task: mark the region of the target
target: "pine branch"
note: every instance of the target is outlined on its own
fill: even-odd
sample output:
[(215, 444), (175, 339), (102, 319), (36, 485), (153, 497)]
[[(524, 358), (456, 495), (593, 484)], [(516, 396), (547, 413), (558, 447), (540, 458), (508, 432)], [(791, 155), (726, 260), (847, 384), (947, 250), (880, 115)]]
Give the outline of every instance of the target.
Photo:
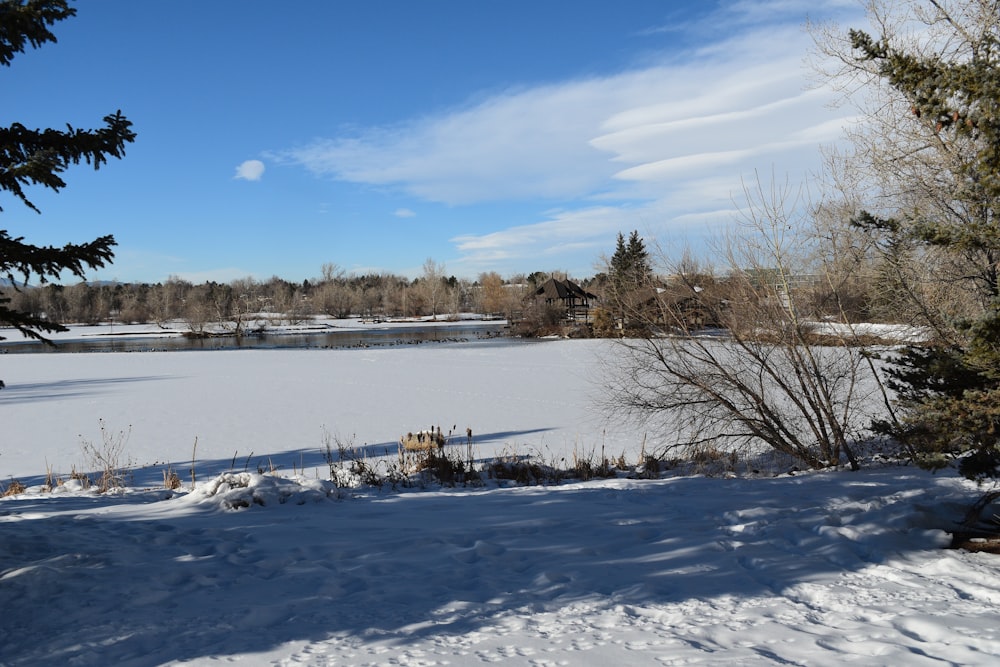
[[(10, 297), (4, 297), (0, 291), (0, 323), (15, 328), (26, 337), (51, 345), (51, 341), (37, 332), (55, 333), (69, 330), (60, 324), (39, 318), (19, 311), (11, 310), (7, 305), (10, 301)], [(6, 340), (5, 336), (0, 336), (0, 340)]]
[(50, 278), (56, 278), (65, 270), (82, 279), (85, 278), (85, 268), (95, 269), (103, 267), (113, 259), (114, 254), (111, 248), (117, 244), (112, 235), (105, 235), (93, 241), (81, 244), (67, 244), (61, 248), (50, 246), (36, 246), (23, 243), (23, 238), (11, 238), (5, 230), (0, 230), (0, 272), (13, 283), (16, 275), (22, 276), (25, 283), (31, 275), (38, 275), (44, 283)]
[(9, 191), (30, 208), (38, 212), (38, 208), (28, 199), (24, 189), (31, 185), (40, 185), (58, 192), (66, 185), (60, 175), (68, 166), (82, 162), (92, 165), (97, 170), (109, 157), (122, 158), (125, 153), (125, 144), (134, 141), (136, 134), (131, 129), (132, 124), (119, 112), (104, 117), (105, 127), (95, 130), (81, 130), (68, 125), (66, 131), (50, 129), (42, 130), (30, 130), (18, 122), (0, 130), (0, 190)]
[(76, 10), (69, 7), (65, 0), (30, 0), (25, 4), (18, 0), (4, 0), (0, 5), (0, 65), (9, 65), (16, 54), (24, 52), (29, 45), (35, 49), (47, 42), (55, 43), (57, 39), (47, 26), (76, 15)]

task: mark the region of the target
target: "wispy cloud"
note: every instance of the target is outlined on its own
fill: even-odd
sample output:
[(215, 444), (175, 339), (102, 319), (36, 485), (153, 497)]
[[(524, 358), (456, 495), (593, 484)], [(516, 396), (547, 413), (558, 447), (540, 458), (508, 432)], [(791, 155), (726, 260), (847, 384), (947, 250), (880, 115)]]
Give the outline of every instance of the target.
[(606, 157), (586, 142), (612, 108), (601, 87), (587, 82), (507, 92), (469, 107), (394, 127), (371, 127), (354, 135), (323, 140), (280, 154), (287, 161), (300, 164), (316, 174), (359, 183), (394, 186), (422, 199), (453, 205), (519, 199), (579, 197), (595, 189), (614, 172)]
[(604, 241), (618, 230), (639, 227), (641, 220), (652, 229), (675, 230), (730, 208), (742, 178), (758, 169), (799, 177), (819, 165), (819, 144), (837, 140), (845, 120), (829, 107), (831, 92), (810, 87), (802, 63), (811, 42), (801, 27), (808, 6), (799, 0), (774, 0), (765, 2), (742, 1), (725, 5), (727, 24), (741, 27), (722, 40), (702, 43), (696, 52), (666, 55), (660, 61), (619, 73), (501, 92), (456, 109), (392, 126), (370, 127), (289, 150), (274, 156), (321, 176), (349, 182), (392, 187), (424, 200), (455, 206), (496, 202), (546, 200), (563, 210), (486, 233), (462, 234), (451, 239), (464, 262), (496, 262), (518, 256), (535, 256)]
[(263, 162), (259, 160), (246, 160), (236, 167), (235, 179), (251, 181), (260, 181), (265, 171), (265, 166)]
[(413, 210), (406, 208), (399, 208), (394, 211), (393, 216), (401, 218), (411, 218), (416, 216), (416, 214)]

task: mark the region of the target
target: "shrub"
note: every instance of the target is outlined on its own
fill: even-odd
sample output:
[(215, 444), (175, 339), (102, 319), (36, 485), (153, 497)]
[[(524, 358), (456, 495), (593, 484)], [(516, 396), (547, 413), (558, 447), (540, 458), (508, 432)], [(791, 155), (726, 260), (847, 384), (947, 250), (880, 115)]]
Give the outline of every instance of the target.
[(97, 482), (97, 489), (100, 494), (113, 489), (127, 486), (127, 481), (131, 474), (132, 461), (126, 456), (126, 448), (131, 432), (131, 425), (125, 430), (114, 433), (108, 428), (104, 421), (99, 419), (101, 442), (97, 444), (81, 437), (81, 444), (88, 464), (99, 476)]

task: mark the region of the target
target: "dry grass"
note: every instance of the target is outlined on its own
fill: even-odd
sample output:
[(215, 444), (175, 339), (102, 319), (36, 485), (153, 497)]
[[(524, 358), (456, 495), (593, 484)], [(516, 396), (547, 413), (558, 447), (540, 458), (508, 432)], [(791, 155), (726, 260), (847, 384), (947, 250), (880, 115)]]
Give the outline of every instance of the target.
[(446, 445), (446, 439), (442, 434), (439, 426), (436, 430), (420, 431), (416, 433), (411, 432), (400, 438), (400, 448), (410, 451), (427, 451), (441, 449)]
[(84, 473), (78, 472), (74, 466), (71, 470), (70, 477), (71, 480), (76, 481), (80, 483), (82, 488), (86, 489), (90, 488), (92, 483), (90, 477)]
[(182, 485), (180, 477), (172, 467), (169, 467), (163, 471), (163, 485), (165, 489), (174, 490), (179, 489)]
[(21, 482), (15, 479), (11, 479), (10, 483), (0, 491), (0, 497), (7, 497), (16, 495), (26, 492), (26, 487)]

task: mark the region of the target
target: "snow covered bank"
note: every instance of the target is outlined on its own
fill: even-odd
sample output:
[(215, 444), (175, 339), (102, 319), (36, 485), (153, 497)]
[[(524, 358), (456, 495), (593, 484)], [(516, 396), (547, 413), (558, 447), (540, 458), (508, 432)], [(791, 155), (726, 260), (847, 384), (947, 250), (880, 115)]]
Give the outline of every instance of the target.
[(193, 493), (145, 492), (99, 497), (65, 493), (0, 501), (0, 603), (6, 614), (0, 629), (0, 663), (19, 666), (49, 663), (139, 665), (170, 664), (330, 665), (623, 664), (994, 664), (1000, 656), (1000, 581), (996, 557), (941, 549), (951, 517), (976, 491), (965, 482), (904, 467), (855, 473), (827, 473), (753, 480), (684, 478), (650, 481), (612, 480), (554, 487), (377, 494), (343, 499), (321, 492), (317, 480), (304, 480), (293, 499), (294, 482), (253, 477), (262, 501), (233, 511), (231, 490), (206, 485)]

